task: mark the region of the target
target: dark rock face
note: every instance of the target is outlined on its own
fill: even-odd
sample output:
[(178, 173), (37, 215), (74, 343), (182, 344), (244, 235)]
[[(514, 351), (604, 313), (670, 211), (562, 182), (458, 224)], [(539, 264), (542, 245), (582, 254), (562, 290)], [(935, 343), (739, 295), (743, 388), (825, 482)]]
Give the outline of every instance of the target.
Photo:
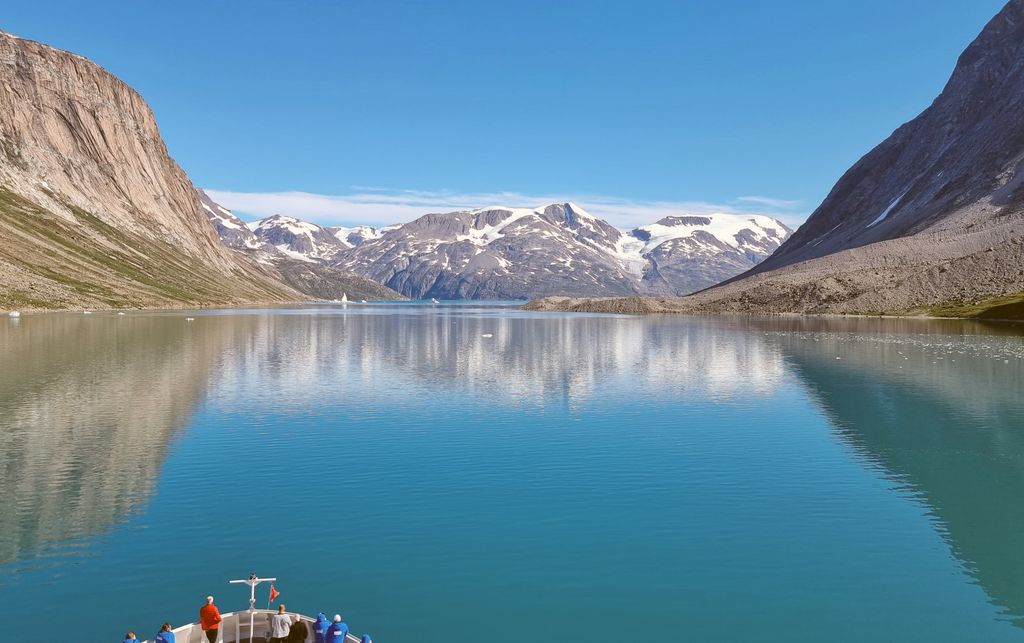
[[(949, 81), (931, 106), (916, 118), (901, 127), (847, 171), (803, 226), (769, 259), (750, 272), (758, 273), (884, 240), (907, 237), (923, 231), (949, 227), (972, 220), (985, 220), (1020, 212), (1024, 204), (1024, 128), (1024, 0), (1011, 0), (961, 55)], [(988, 206), (984, 213), (968, 207), (981, 202)]]

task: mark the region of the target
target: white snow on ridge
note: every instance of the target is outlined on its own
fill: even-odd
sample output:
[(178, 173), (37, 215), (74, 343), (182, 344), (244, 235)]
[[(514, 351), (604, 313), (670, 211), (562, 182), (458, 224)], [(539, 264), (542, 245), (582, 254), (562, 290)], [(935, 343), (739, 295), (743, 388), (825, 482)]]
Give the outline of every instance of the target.
[(495, 225), (486, 225), (481, 228), (471, 228), (467, 234), (456, 237), (456, 241), (469, 241), (476, 245), (484, 246), (503, 237), (502, 230), (514, 222), (526, 217), (543, 213), (543, 208), (532, 209), (524, 208), (511, 208), (499, 206), (493, 206), (472, 211), (471, 214), (478, 215), (490, 211), (508, 211), (510, 215)]
[(311, 237), (316, 232), (322, 229), (320, 226), (297, 219), (293, 217), (281, 215), (275, 215), (258, 221), (254, 227), (250, 224), (254, 231), (261, 228), (281, 227), (295, 235), (305, 235)]
[(743, 230), (749, 230), (756, 239), (773, 238), (781, 242), (785, 234), (779, 223), (771, 217), (760, 215), (739, 215), (718, 213), (705, 215), (694, 215), (694, 218), (705, 218), (711, 221), (707, 224), (694, 225), (685, 223), (673, 225), (665, 225), (657, 223), (636, 228), (650, 235), (639, 254), (646, 255), (664, 242), (675, 239), (693, 236), (693, 232), (700, 231), (708, 233), (724, 244), (741, 250), (745, 244), (737, 237)]
[(366, 225), (361, 225), (352, 227), (342, 227), (338, 226), (327, 229), (343, 244), (347, 247), (354, 247), (354, 245), (348, 238), (353, 235), (357, 235), (362, 239), (364, 243), (382, 237), (385, 232), (401, 226), (394, 225), (381, 228), (376, 228)]
[(224, 227), (232, 229), (241, 229), (241, 226), (238, 225), (233, 214), (223, 208), (218, 206), (218, 209), (222, 211), (219, 213), (210, 208), (210, 206), (203, 202), (201, 202), (202, 207), (214, 218), (224, 226)]

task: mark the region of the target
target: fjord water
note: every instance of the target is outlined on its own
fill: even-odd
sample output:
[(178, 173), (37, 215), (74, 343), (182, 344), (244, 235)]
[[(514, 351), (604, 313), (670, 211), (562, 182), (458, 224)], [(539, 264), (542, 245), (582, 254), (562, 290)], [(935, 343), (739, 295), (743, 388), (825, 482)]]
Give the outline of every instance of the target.
[(8, 614), (3, 641), (54, 640), (38, 629), (71, 625), (89, 641), (115, 641), (129, 627), (150, 638), (164, 620), (189, 622), (209, 592), (225, 611), (246, 607), (245, 592), (225, 582), (252, 572), (277, 576), (282, 601), (295, 611), (343, 613), (356, 632), (370, 631), (377, 642), (469, 642), (621, 640), (871, 640), (1024, 641), (1024, 349), (1019, 328), (960, 322), (594, 316), (526, 313), (509, 306), (398, 304), (265, 310), (34, 315), (0, 322), (0, 584)]

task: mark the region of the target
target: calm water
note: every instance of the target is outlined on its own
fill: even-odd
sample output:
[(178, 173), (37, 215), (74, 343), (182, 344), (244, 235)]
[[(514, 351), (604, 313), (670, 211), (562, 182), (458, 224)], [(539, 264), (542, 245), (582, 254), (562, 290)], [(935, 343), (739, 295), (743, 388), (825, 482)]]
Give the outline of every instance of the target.
[(158, 313), (29, 316), (0, 322), (0, 587), (6, 607), (3, 641), (39, 640), (35, 627), (74, 623), (83, 640), (114, 641), (129, 627), (150, 638), (162, 621), (191, 622), (204, 595), (214, 593), (223, 610), (246, 607), (246, 592), (225, 582), (252, 572), (280, 577), (281, 600), (299, 612), (341, 611), (356, 631), (370, 631), (378, 643), (555, 641), (632, 640), (1024, 641), (1024, 343), (1016, 328), (945, 322), (614, 317), (524, 313), (504, 306), (390, 306), (262, 311)]

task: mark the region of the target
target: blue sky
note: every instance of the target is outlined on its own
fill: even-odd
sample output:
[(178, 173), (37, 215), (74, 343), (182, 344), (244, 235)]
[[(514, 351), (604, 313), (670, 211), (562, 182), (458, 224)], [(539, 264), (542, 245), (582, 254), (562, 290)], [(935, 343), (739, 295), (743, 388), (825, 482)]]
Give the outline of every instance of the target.
[(4, 6), (2, 29), (86, 55), (137, 88), (153, 108), (170, 151), (198, 186), (211, 189), (224, 204), (252, 217), (282, 212), (326, 223), (382, 223), (406, 220), (419, 213), (491, 204), (527, 205), (571, 199), (622, 226), (645, 223), (673, 211), (765, 212), (796, 224), (815, 208), (844, 170), (898, 126), (924, 109), (944, 85), (960, 52), (1001, 7), (1003, 0), (836, 0), (551, 1), (147, 2), (11, 2)]

